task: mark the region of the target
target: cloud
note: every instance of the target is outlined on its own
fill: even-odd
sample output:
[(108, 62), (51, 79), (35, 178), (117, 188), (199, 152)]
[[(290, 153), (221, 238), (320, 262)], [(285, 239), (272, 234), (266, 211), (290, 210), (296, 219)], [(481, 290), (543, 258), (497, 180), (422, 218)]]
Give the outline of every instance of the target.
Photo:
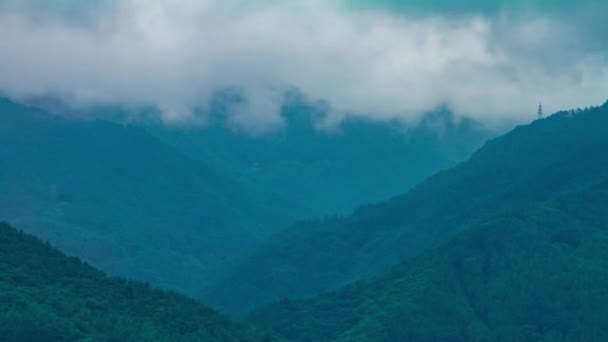
[(604, 102), (608, 94), (608, 64), (604, 51), (579, 21), (535, 13), (497, 13), (490, 15), (411, 15), (371, 9), (354, 10), (337, 1), (271, 1), (253, 5), (249, 2), (202, 0), (198, 1), (126, 0), (98, 2), (93, 6), (78, 8), (66, 5), (54, 8), (37, 4), (26, 6), (11, 1), (0, 2), (0, 90), (13, 98), (53, 95), (75, 106), (114, 104), (136, 107), (156, 107), (166, 122), (186, 123), (199, 118), (200, 109), (208, 107), (214, 95), (225, 89), (240, 89), (244, 98), (229, 109), (230, 123), (247, 130), (261, 132), (280, 126), (280, 100), (285, 90), (296, 89), (310, 99), (327, 101), (331, 109), (329, 122), (348, 116), (363, 116), (378, 120), (398, 119), (413, 122), (422, 114), (441, 106), (448, 106), (459, 115), (486, 121), (509, 119), (524, 120), (532, 118), (538, 101), (542, 100), (549, 111)]

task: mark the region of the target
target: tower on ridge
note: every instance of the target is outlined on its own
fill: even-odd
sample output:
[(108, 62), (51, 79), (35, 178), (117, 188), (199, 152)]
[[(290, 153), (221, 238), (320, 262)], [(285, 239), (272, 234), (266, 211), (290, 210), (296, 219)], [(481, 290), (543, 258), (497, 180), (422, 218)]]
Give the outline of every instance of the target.
[(542, 119), (544, 115), (543, 116), (543, 112), (542, 103), (539, 102), (538, 111), (538, 119)]

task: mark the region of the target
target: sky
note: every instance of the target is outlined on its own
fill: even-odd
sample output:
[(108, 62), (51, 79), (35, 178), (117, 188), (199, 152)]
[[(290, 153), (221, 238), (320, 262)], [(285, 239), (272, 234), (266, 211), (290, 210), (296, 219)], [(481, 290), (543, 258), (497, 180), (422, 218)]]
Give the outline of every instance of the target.
[(281, 125), (280, 108), (286, 92), (296, 90), (312, 101), (323, 101), (329, 109), (325, 124), (334, 124), (347, 117), (415, 122), (425, 113), (447, 106), (457, 115), (489, 123), (505, 120), (528, 121), (534, 118), (540, 100), (548, 112), (604, 103), (608, 98), (607, 26), (600, 17), (608, 8), (599, 1), (516, 1), (368, 0), (247, 1), (235, 0), (96, 0), (86, 1), (0, 0), (0, 93), (17, 100), (51, 95), (76, 108), (104, 105), (155, 108), (165, 123), (188, 124), (201, 119), (218, 93), (228, 90), (238, 92), (244, 100), (229, 107), (230, 123), (253, 132), (269, 131)]

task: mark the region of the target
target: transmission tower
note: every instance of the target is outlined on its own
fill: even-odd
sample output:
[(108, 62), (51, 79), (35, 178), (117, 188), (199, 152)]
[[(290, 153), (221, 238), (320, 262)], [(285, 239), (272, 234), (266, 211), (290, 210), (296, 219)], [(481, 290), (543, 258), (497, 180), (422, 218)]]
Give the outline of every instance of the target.
[(539, 102), (538, 111), (538, 119), (543, 119), (543, 112), (542, 103)]

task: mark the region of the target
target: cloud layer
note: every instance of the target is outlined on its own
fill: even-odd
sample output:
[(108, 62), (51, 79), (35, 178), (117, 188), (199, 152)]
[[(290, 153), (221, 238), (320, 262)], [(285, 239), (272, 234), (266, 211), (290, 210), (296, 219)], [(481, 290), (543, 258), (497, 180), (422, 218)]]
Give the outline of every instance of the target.
[(486, 121), (532, 118), (538, 101), (542, 100), (549, 111), (604, 102), (608, 96), (608, 63), (604, 52), (580, 22), (536, 13), (497, 13), (490, 15), (412, 15), (374, 10), (354, 10), (336, 1), (271, 2), (251, 6), (237, 1), (193, 1), (127, 0), (118, 2), (99, 2), (94, 6), (66, 12), (35, 6), (20, 6), (10, 2), (0, 3), (0, 91), (14, 98), (51, 95), (78, 106), (111, 104), (158, 108), (166, 122), (187, 122), (193, 119), (195, 109), (207, 108), (214, 94), (225, 89), (239, 89), (247, 101), (231, 107), (231, 123), (250, 130), (263, 131), (280, 124), (279, 111), (283, 92), (296, 88), (308, 98), (327, 101), (331, 109), (329, 120), (335, 122), (348, 115), (364, 116), (379, 120), (396, 119), (414, 121), (423, 113), (446, 105), (460, 115)]

